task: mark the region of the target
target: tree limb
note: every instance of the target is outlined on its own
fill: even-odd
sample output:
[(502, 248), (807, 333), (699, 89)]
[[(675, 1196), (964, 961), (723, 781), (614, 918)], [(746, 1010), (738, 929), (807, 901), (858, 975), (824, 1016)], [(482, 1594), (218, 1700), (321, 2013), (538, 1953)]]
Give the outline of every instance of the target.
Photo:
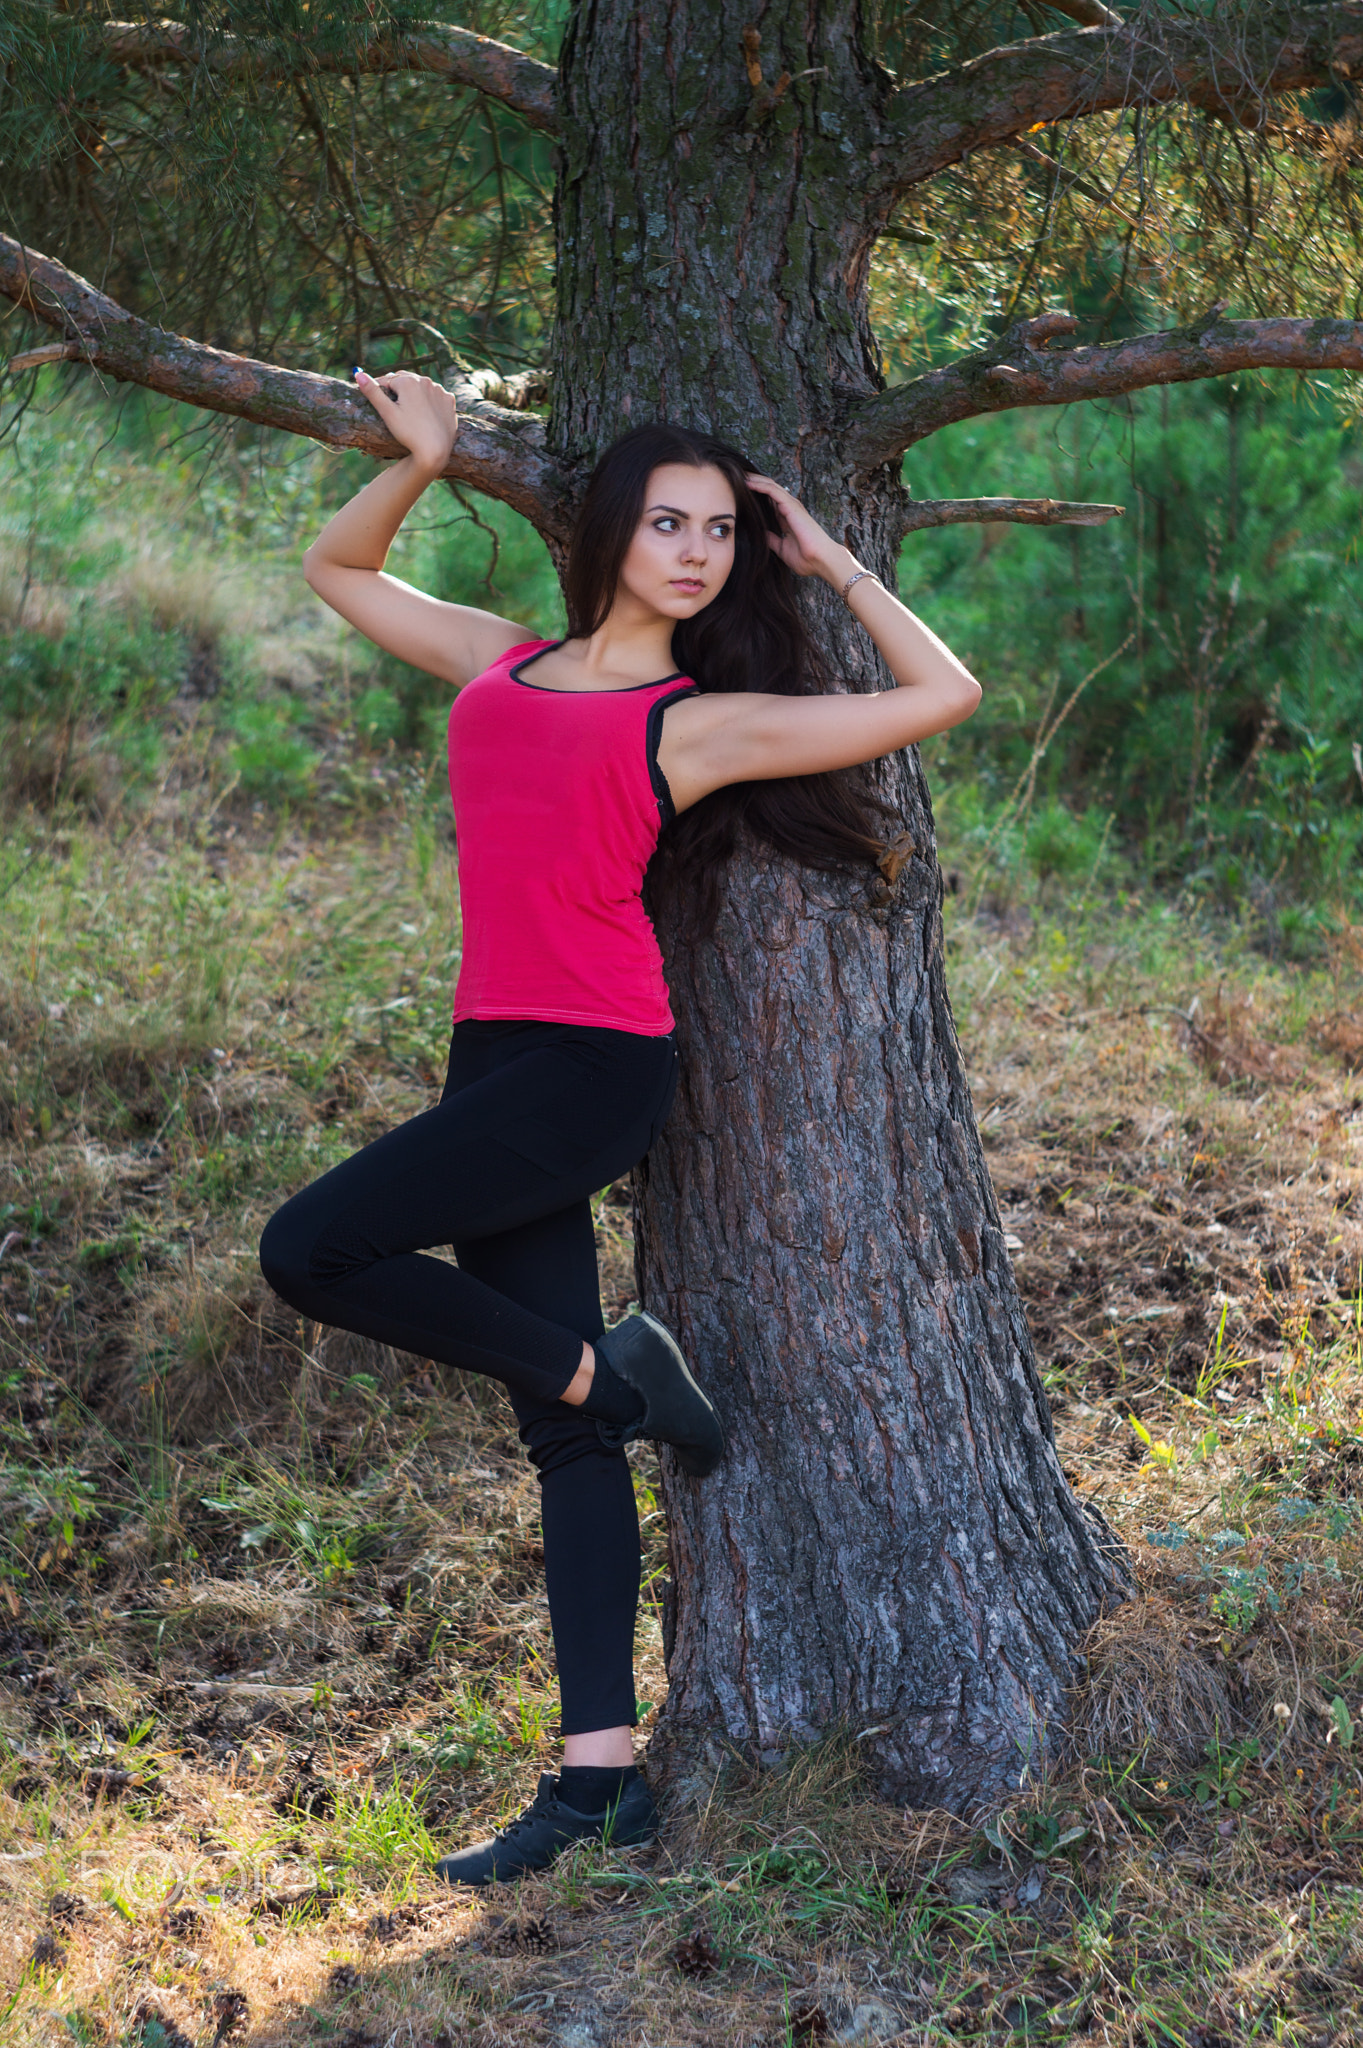
[(1124, 514), (1124, 507), (1112, 504), (1002, 497), (988, 498), (911, 501), (902, 529), (905, 533), (935, 528), (951, 524), (1004, 522), (1037, 525), (1065, 524), (1092, 527)]
[(1103, 345), (1051, 348), (1044, 343), (1078, 324), (1071, 315), (1049, 314), (1014, 327), (995, 350), (968, 356), (860, 403), (849, 421), (844, 445), (860, 471), (874, 469), (942, 427), (966, 418), (1024, 406), (1060, 405), (1121, 394), (1142, 388), (1224, 375), (1245, 369), (1363, 370), (1363, 321), (1291, 319), (1227, 320), (1218, 306), (1186, 328), (1132, 337)]
[(154, 70), (177, 65), (203, 67), (227, 79), (275, 80), (326, 72), (352, 75), (417, 71), (451, 78), (509, 106), (535, 128), (551, 132), (555, 125), (557, 76), (553, 68), (502, 43), (457, 26), (429, 23), (404, 36), (376, 39), (356, 49), (318, 50), (295, 40), (274, 42), (227, 33), (205, 35), (182, 23), (164, 20), (145, 23), (109, 22), (102, 29), (105, 53), (111, 61), (129, 69)]
[(1045, 5), (1085, 26), (1123, 26), (1123, 17), (1099, 0), (1044, 0)]
[[(0, 294), (63, 335), (64, 352), (109, 375), (210, 410), (291, 431), (339, 449), (357, 448), (381, 460), (402, 452), (364, 399), (344, 380), (278, 367), (200, 344), (138, 318), (60, 264), (0, 234)], [(452, 383), (462, 422), (444, 476), (505, 502), (531, 521), (548, 541), (562, 545), (571, 527), (570, 481), (546, 451), (543, 422), (537, 415), (494, 403), (474, 372)], [(14, 362), (32, 361), (31, 351)]]
[(1341, 4), (1263, 5), (1225, 19), (1192, 15), (1132, 18), (1119, 27), (1068, 30), (1001, 47), (936, 77), (901, 87), (890, 102), (877, 201), (885, 210), (897, 195), (982, 148), (997, 146), (1041, 124), (1082, 118), (1102, 111), (1183, 101), (1251, 127), (1265, 125), (1267, 99), (1363, 71), (1363, 4), (1341, 0)]

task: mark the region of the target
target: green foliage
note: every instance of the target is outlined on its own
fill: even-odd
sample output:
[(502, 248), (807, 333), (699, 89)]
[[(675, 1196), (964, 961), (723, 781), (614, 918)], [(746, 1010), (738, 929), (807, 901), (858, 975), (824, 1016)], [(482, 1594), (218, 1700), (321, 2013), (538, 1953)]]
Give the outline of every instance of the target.
[[(327, 65), (429, 22), (432, 10), (399, 0), (233, 0), (191, 0), (175, 14), (210, 55), (225, 34), (250, 40), (265, 59), (267, 76), (233, 80), (193, 61), (126, 70), (109, 61), (100, 31), (109, 10), (85, 0), (58, 8), (37, 0), (0, 0), (0, 54), (7, 85), (0, 111), (0, 186), (5, 229), (94, 276), (122, 302), (171, 326), (282, 361), (336, 371), (358, 359), (389, 362), (408, 345), (400, 338), (369, 342), (368, 330), (405, 318), (447, 329), (451, 346), (512, 366), (537, 349), (547, 313), (545, 254), (551, 145), (495, 103), (440, 77), (348, 78)], [(557, 48), (563, 10), (555, 0), (528, 9), (474, 0), (459, 22), (527, 49)], [(122, 19), (156, 23), (162, 10), (132, 5)], [(113, 132), (118, 144), (92, 147), (92, 135)]]
[[(102, 0), (0, 0), (0, 52), (7, 88), (0, 110), (0, 183), (7, 230), (103, 281), (118, 299), (172, 326), (311, 367), (344, 368), (358, 352), (396, 354), (395, 320), (443, 329), (448, 347), (504, 364), (540, 357), (550, 316), (549, 201), (551, 142), (495, 103), (435, 75), (341, 77), (332, 66), (431, 18), (407, 0), (189, 0), (179, 11), (193, 38), (181, 62), (123, 69), (110, 62), (100, 30), (109, 13)], [(1346, 94), (1313, 94), (1304, 111), (1327, 126), (1316, 148), (1263, 147), (1276, 107), (1248, 145), (1240, 128), (1176, 106), (1129, 110), (1049, 129), (1028, 151), (981, 150), (913, 192), (877, 256), (877, 329), (891, 358), (967, 343), (1063, 288), (1111, 326), (1131, 321), (1140, 285), (1189, 314), (1232, 292), (1247, 309), (1355, 313), (1359, 221), (1352, 181), (1336, 167), (1351, 145)], [(887, 102), (894, 80), (929, 77), (989, 49), (1052, 29), (1057, 19), (1030, 1), (966, 0), (947, 9), (865, 8), (858, 25), (881, 64)], [(569, 15), (566, 0), (470, 0), (453, 18), (554, 63)], [(1272, 37), (1252, 30), (1264, 10), (1223, 4), (1228, 54), (1248, 100)], [(739, 115), (744, 83), (736, 48), (705, 94), (698, 156)], [(263, 58), (264, 72), (231, 80), (210, 62), (224, 33), (250, 40)], [(1147, 49), (1166, 33), (1187, 42), (1184, 0), (1147, 0), (1140, 13)], [(156, 21), (160, 9), (129, 5), (129, 18)], [(793, 119), (794, 92), (776, 114), (777, 128)], [(429, 332), (408, 350), (430, 357)], [(801, 37), (784, 53), (798, 71)]]
[[(1363, 596), (1355, 539), (1363, 506), (1363, 439), (1290, 390), (1228, 387), (1147, 393), (1112, 408), (978, 420), (939, 434), (907, 461), (915, 494), (960, 497), (984, 492), (1078, 497), (1125, 504), (1126, 517), (1098, 530), (958, 527), (911, 536), (905, 545), (900, 587), (986, 681), (985, 702), (971, 723), (927, 747), (949, 830), (1045, 876), (1083, 876), (1111, 844), (1158, 883), (1184, 883), (1228, 908), (1269, 907), (1286, 953), (1310, 958), (1321, 942), (1318, 900), (1363, 888), (1363, 789), (1352, 753), (1363, 732)], [(1084, 681), (1131, 636), (1129, 649)]]
[(472, 1768), (484, 1754), (495, 1755), (505, 1750), (506, 1746), (495, 1716), (489, 1706), (475, 1694), (469, 1693), (458, 1702), (458, 1711), (429, 1738), (429, 1748), (423, 1743), (420, 1753), (428, 1755), (434, 1769), (466, 1771)]
[(405, 737), (408, 721), (406, 708), (398, 694), (386, 685), (375, 685), (361, 693), (355, 703), (353, 717), (355, 729), (365, 740), (382, 744)]
[(70, 1552), (75, 1548), (80, 1527), (99, 1513), (95, 1488), (78, 1469), (59, 1463), (34, 1464), (8, 1460), (0, 1468), (0, 1498), (8, 1531), (4, 1547), (17, 1555), (59, 1546)]
[[(189, 616), (171, 616), (153, 585), (138, 573), (136, 534), (116, 535), (89, 464), (89, 448), (69, 417), (54, 419), (5, 449), (5, 487), (0, 499), (0, 729), (8, 728), (14, 743), (10, 794), (59, 793), (101, 809), (116, 792), (140, 789), (159, 766), (165, 715), (189, 664), (199, 622)], [(98, 726), (102, 764), (95, 765), (73, 739), (78, 727)]]
[(1244, 1804), (1245, 1794), (1240, 1782), (1247, 1768), (1258, 1760), (1262, 1744), (1256, 1739), (1248, 1738), (1224, 1744), (1215, 1738), (1205, 1746), (1203, 1754), (1205, 1760), (1193, 1774), (1190, 1787), (1191, 1795), (1201, 1805), (1215, 1808), (1223, 1805), (1234, 1811)]
[(26, 715), (41, 710), (49, 716), (103, 715), (128, 737), (134, 728), (145, 723), (173, 692), (185, 665), (185, 645), (181, 635), (163, 632), (146, 616), (102, 612), (87, 600), (68, 629), (54, 638), (20, 628), (8, 635), (0, 668), (0, 715)]
[(17, 1227), (31, 1238), (39, 1239), (56, 1229), (61, 1219), (60, 1208), (49, 1204), (40, 1197), (24, 1204), (10, 1202), (0, 1205), (0, 1236)]
[(347, 1578), (364, 1558), (383, 1554), (385, 1533), (382, 1521), (368, 1510), (368, 1498), (375, 1488), (362, 1481), (344, 1495), (325, 1485), (275, 1467), (263, 1467), (254, 1477), (235, 1479), (224, 1473), (218, 1494), (204, 1498), (201, 1505), (238, 1528), (238, 1544), (244, 1551), (289, 1557), (306, 1577), (322, 1585)]
[(1079, 1845), (1089, 1838), (1090, 1828), (1070, 1810), (1057, 1810), (1043, 1804), (1041, 1807), (1005, 1810), (983, 1825), (981, 1832), (983, 1846), (1001, 1858), (1011, 1868), (1028, 1861), (1044, 1863), (1068, 1852), (1072, 1861), (1077, 1855)]
[(229, 773), (247, 795), (272, 803), (295, 804), (306, 800), (313, 790), (318, 768), (318, 754), (297, 731), (298, 707), (273, 702), (239, 704), (228, 713), (226, 723), (231, 739), (226, 758)]
[(1342, 1750), (1351, 1751), (1357, 1734), (1356, 1724), (1345, 1700), (1340, 1696), (1335, 1696), (1330, 1703), (1331, 1737), (1338, 1742)]
[(313, 1179), (345, 1156), (345, 1145), (331, 1132), (303, 1134), (254, 1126), (248, 1133), (227, 1133), (220, 1141), (206, 1146), (196, 1161), (196, 1181), (204, 1199), (214, 1209), (229, 1208), (254, 1194), (268, 1197), (272, 1190)]
[(427, 1828), (420, 1805), (420, 1787), (409, 1789), (397, 1783), (380, 1789), (371, 1783), (337, 1794), (331, 1832), (336, 1843), (341, 1871), (351, 1867), (388, 1869), (415, 1866), (427, 1868), (442, 1852)]
[(1027, 861), (1043, 883), (1052, 878), (1077, 879), (1091, 874), (1101, 860), (1108, 835), (1108, 820), (1095, 806), (1078, 815), (1054, 797), (1039, 805), (1027, 822), (1024, 841)]

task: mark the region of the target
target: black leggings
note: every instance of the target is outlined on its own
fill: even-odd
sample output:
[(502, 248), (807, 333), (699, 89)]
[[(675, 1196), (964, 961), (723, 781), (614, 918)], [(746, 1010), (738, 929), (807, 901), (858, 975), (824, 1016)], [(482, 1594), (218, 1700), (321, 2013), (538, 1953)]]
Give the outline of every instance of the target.
[[(582, 1345), (603, 1332), (590, 1197), (638, 1162), (663, 1126), (676, 1087), (675, 1042), (608, 1029), (532, 1022), (462, 1021), (453, 1028), (448, 1079), (439, 1105), (381, 1137), (292, 1198), (268, 1223), (260, 1250), (262, 1271), (274, 1290), (304, 1315), (395, 1347), (504, 1381), (540, 1482), (546, 1573), (565, 1735), (636, 1723), (632, 1647), (641, 1555), (632, 1474), (623, 1451), (604, 1448), (592, 1420), (559, 1399), (579, 1367)], [(459, 1266), (419, 1254), (436, 1245), (453, 1247)]]

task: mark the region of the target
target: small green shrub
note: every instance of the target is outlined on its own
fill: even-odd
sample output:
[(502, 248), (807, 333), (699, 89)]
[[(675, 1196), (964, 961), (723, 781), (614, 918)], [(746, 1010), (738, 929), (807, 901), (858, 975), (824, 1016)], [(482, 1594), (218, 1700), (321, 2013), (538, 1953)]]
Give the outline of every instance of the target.
[(1317, 907), (1299, 904), (1287, 904), (1279, 911), (1276, 920), (1276, 934), (1279, 948), (1286, 959), (1299, 964), (1314, 964), (1324, 959), (1334, 922)]
[(398, 695), (391, 689), (382, 685), (376, 685), (361, 693), (354, 706), (353, 720), (356, 731), (369, 741), (383, 744), (403, 737), (409, 724), (407, 711)]
[(159, 630), (146, 613), (126, 613), (84, 600), (73, 623), (56, 638), (20, 627), (6, 635), (0, 659), (0, 712), (13, 718), (38, 711), (50, 718), (102, 713), (116, 717), (121, 710), (139, 717), (174, 693), (184, 670), (188, 650), (182, 633)]
[(1053, 799), (1040, 806), (1024, 828), (1027, 860), (1043, 883), (1052, 877), (1079, 878), (1092, 873), (1102, 857), (1107, 835), (1107, 821), (1093, 809), (1077, 816), (1058, 800)]
[(271, 802), (306, 803), (312, 795), (319, 764), (318, 752), (300, 736), (291, 717), (279, 705), (247, 703), (235, 707), (228, 716), (228, 730), (233, 736), (227, 757), (227, 768), (245, 794)]

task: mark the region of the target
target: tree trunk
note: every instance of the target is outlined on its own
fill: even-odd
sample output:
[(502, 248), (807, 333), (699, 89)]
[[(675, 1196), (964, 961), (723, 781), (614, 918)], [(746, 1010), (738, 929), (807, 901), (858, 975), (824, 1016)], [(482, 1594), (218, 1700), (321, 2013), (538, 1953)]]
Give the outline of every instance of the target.
[(663, 1457), (676, 1603), (661, 1750), (685, 1758), (703, 1734), (722, 1734), (763, 1755), (840, 1726), (862, 1737), (879, 1789), (896, 1800), (963, 1810), (1006, 1792), (1054, 1746), (1080, 1635), (1125, 1578), (1103, 1526), (1084, 1512), (1063, 1477), (978, 1138), (943, 980), (939, 889), (925, 791), (916, 771), (905, 776), (905, 807), (922, 847), (893, 892), (827, 882), (760, 858), (737, 865), (715, 942), (670, 954), (684, 1070), (677, 1110), (637, 1178), (640, 1296), (679, 1332), (730, 1428), (731, 1451), (715, 1479), (694, 1483)]
[[(732, 1449), (716, 1476), (696, 1484), (663, 1458), (676, 1594), (669, 1698), (654, 1750), (674, 1784), (696, 1743), (716, 1734), (762, 1754), (841, 1726), (859, 1735), (885, 1795), (963, 1810), (1012, 1788), (1052, 1745), (1081, 1632), (1126, 1582), (1116, 1550), (1064, 1481), (978, 1138), (943, 980), (939, 873), (927, 790), (913, 755), (896, 766), (892, 788), (914, 849), (892, 887), (873, 872), (829, 881), (750, 851), (735, 861), (715, 939), (691, 948), (664, 931), (685, 1074), (670, 1126), (637, 1179), (641, 1297), (677, 1330), (726, 1418)], [(559, 277), (551, 446), (569, 463), (585, 459), (632, 422), (660, 415), (709, 428), (742, 445), (889, 581), (908, 516), (896, 465), (858, 476), (839, 442), (840, 419), (881, 382), (865, 297), (871, 244), (863, 197), (885, 83), (844, 16), (780, 0), (763, 12), (761, 49), (744, 48), (748, 0), (679, 0), (663, 11), (629, 0), (582, 0), (564, 45), (560, 92)], [(874, 649), (821, 585), (817, 622), (851, 688), (884, 687)]]

